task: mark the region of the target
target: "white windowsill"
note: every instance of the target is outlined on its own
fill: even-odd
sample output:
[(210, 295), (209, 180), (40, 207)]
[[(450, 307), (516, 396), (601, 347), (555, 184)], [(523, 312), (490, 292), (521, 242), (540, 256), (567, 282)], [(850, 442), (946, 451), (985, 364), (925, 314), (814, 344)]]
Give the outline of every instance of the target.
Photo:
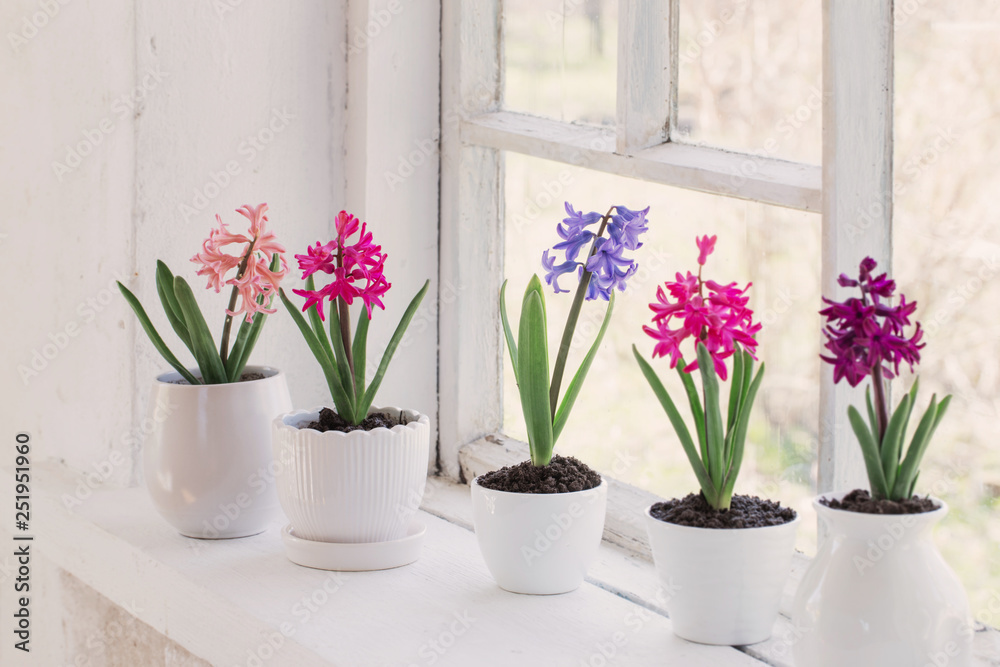
[[(469, 487), (431, 478), (422, 515), (429, 528), (421, 560), (407, 567), (374, 573), (332, 573), (299, 567), (286, 559), (278, 532), (280, 523), (261, 535), (243, 539), (209, 542), (183, 538), (155, 514), (144, 488), (99, 489), (79, 507), (67, 509), (60, 499), (78, 486), (80, 474), (56, 462), (36, 463), (33, 510), (35, 549), (121, 607), (139, 609), (137, 618), (211, 664), (240, 665), (269, 642), (282, 645), (265, 664), (288, 665), (563, 665), (602, 664), (601, 649), (615, 650), (610, 665), (672, 664), (689, 666), (790, 665), (790, 624), (781, 616), (770, 641), (741, 649), (695, 645), (674, 637), (662, 607), (656, 602), (659, 587), (652, 563), (636, 553), (605, 542), (585, 584), (572, 594), (543, 597), (513, 595), (498, 588), (487, 571), (470, 528)], [(978, 665), (996, 665), (997, 632), (977, 632)], [(782, 606), (786, 608), (797, 578), (794, 572)], [(10, 482), (11, 471), (2, 468), (0, 476)], [(467, 631), (459, 618), (471, 619)]]

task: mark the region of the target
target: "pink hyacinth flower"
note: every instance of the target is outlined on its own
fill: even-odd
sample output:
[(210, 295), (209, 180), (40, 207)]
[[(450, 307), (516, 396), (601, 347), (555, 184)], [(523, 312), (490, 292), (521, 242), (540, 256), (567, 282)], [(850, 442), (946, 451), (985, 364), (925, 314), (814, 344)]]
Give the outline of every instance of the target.
[[(755, 360), (757, 343), (754, 337), (761, 328), (761, 324), (753, 322), (753, 311), (748, 308), (749, 297), (745, 295), (752, 283), (741, 289), (734, 282), (724, 286), (711, 280), (704, 281), (688, 271), (685, 275), (676, 273), (676, 280), (658, 288), (655, 301), (649, 305), (653, 313), (653, 326), (644, 326), (642, 330), (657, 341), (653, 353), (654, 357), (670, 357), (670, 367), (674, 368), (684, 357), (680, 347), (687, 339), (704, 344), (712, 359), (716, 373), (723, 381), (728, 378), (726, 360), (742, 347)], [(714, 251), (716, 236), (696, 238), (699, 251), (699, 264), (703, 265), (706, 257)], [(693, 361), (685, 365), (685, 372), (692, 372), (698, 369), (697, 357), (693, 355)]]
[(716, 234), (710, 237), (706, 235), (701, 237), (696, 237), (696, 243), (699, 249), (698, 264), (702, 266), (706, 263), (708, 255), (710, 255), (714, 250), (717, 238)]
[[(258, 312), (269, 314), (274, 313), (276, 309), (268, 308), (271, 298), (277, 291), (281, 281), (288, 271), (284, 257), (285, 249), (278, 241), (273, 231), (266, 228), (268, 204), (263, 203), (255, 207), (245, 205), (236, 211), (250, 221), (249, 235), (231, 233), (217, 214), (218, 227), (211, 230), (209, 237), (204, 241), (202, 251), (190, 260), (202, 266), (196, 274), (209, 277), (207, 287), (219, 292), (223, 286), (234, 286), (237, 290), (240, 300), (236, 310), (225, 310), (229, 316), (244, 314), (246, 322), (252, 322), (254, 314)], [(279, 255), (281, 268), (273, 273), (269, 268), (274, 255)], [(223, 251), (224, 247), (237, 244), (242, 245), (238, 254), (234, 255)], [(227, 279), (227, 273), (237, 268), (237, 275)]]
[[(366, 307), (370, 320), (373, 305), (385, 309), (381, 298), (390, 287), (383, 274), (384, 265), (387, 255), (382, 252), (381, 246), (373, 244), (373, 236), (367, 229), (367, 225), (345, 211), (341, 211), (335, 221), (337, 237), (325, 244), (318, 243), (307, 248), (307, 254), (295, 256), (304, 279), (320, 271), (332, 275), (333, 281), (325, 286), (315, 290), (292, 290), (296, 294), (306, 298), (303, 312), (315, 306), (320, 317), (325, 321), (324, 301), (329, 301), (332, 307), (336, 307), (336, 300), (341, 299), (346, 305), (352, 305), (355, 298), (360, 298)], [(352, 242), (349, 237), (356, 235), (356, 239)]]

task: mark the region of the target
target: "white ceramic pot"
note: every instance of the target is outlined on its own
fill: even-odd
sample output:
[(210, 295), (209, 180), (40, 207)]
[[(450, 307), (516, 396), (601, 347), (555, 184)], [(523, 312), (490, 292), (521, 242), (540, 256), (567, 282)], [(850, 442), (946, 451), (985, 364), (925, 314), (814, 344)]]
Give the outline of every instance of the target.
[(474, 480), (471, 486), (475, 531), (481, 552), (489, 570), (500, 587), (511, 592), (529, 594), (557, 594), (572, 591), (579, 587), (596, 555), (602, 538), (606, 508), (607, 484), (604, 480), (595, 488), (571, 493), (547, 494), (514, 493), (487, 489)]
[(211, 385), (172, 384), (182, 377), (176, 372), (162, 374), (154, 380), (145, 423), (152, 423), (152, 432), (143, 445), (144, 481), (159, 513), (183, 535), (206, 539), (244, 537), (262, 532), (280, 515), (271, 473), (270, 423), (275, 416), (290, 409), (291, 402), (284, 375), (281, 371), (269, 367), (249, 366), (244, 371), (265, 374), (263, 380)]
[(957, 577), (938, 552), (931, 537), (931, 527), (947, 513), (947, 505), (934, 497), (939, 509), (927, 513), (907, 515), (872, 515), (832, 509), (818, 502), (821, 498), (843, 498), (845, 492), (816, 497), (813, 504), (826, 529), (826, 537), (800, 583), (793, 607), (793, 622), (799, 637), (793, 648), (797, 667), (840, 667), (844, 665), (876, 665), (883, 667), (938, 665), (965, 667), (972, 664), (972, 626), (966, 594)]
[(646, 525), (656, 567), (661, 580), (666, 607), (676, 635), (690, 641), (716, 645), (746, 645), (766, 640), (771, 635), (782, 593), (790, 571), (799, 516), (790, 522), (778, 526), (738, 529), (714, 529), (683, 526), (660, 521), (650, 514), (651, 507), (646, 509)]
[(276, 477), (279, 500), (296, 536), (310, 541), (346, 543), (376, 543), (402, 539), (406, 536), (410, 520), (419, 508), (426, 483), (429, 451), (429, 418), (425, 415), (393, 407), (381, 408), (372, 407), (369, 412), (403, 413), (409, 423), (368, 431), (358, 430), (347, 433), (336, 431), (321, 432), (297, 426), (317, 419), (321, 408), (282, 415), (272, 421), (273, 453), (278, 469)]

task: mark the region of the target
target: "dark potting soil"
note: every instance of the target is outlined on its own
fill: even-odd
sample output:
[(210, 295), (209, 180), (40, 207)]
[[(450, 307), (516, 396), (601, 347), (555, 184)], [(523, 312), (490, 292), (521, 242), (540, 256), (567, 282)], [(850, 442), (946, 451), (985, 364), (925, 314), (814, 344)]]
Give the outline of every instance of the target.
[(682, 499), (674, 499), (654, 504), (650, 511), (651, 515), (658, 520), (678, 525), (714, 529), (732, 529), (755, 528), (782, 525), (795, 519), (796, 512), (775, 502), (755, 496), (733, 495), (730, 508), (726, 510), (716, 510), (711, 507), (701, 492), (697, 494), (689, 494)]
[[(258, 372), (244, 372), (238, 381), (241, 382), (245, 382), (264, 379), (266, 376)], [(172, 384), (183, 385), (188, 385), (190, 384), (184, 377), (171, 382)]]
[(900, 501), (896, 501), (888, 499), (873, 499), (868, 490), (856, 489), (846, 495), (840, 500), (833, 500), (821, 499), (819, 503), (831, 508), (859, 513), (892, 515), (909, 514), (916, 514), (934, 511), (940, 507), (928, 497), (923, 498), (916, 496)]
[(547, 466), (534, 466), (530, 460), (487, 473), (478, 478), (479, 485), (487, 489), (510, 492), (544, 494), (567, 493), (591, 489), (600, 485), (601, 477), (597, 472), (575, 458), (555, 455)]
[(328, 408), (321, 408), (319, 419), (300, 426), (299, 428), (310, 428), (322, 432), (331, 431), (350, 432), (358, 430), (370, 431), (376, 428), (383, 427), (390, 429), (394, 426), (409, 423), (402, 412), (398, 415), (387, 413), (372, 413), (357, 425), (351, 424), (342, 418), (335, 412)]

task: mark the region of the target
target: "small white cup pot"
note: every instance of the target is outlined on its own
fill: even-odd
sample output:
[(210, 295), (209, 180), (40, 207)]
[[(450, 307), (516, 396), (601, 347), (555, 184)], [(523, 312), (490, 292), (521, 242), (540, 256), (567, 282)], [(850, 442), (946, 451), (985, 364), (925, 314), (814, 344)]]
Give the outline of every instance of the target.
[(144, 424), (152, 423), (152, 431), (142, 446), (145, 482), (154, 505), (163, 518), (185, 536), (210, 539), (244, 537), (262, 532), (279, 516), (277, 499), (269, 467), (272, 462), (270, 424), (275, 416), (292, 409), (284, 374), (275, 368), (248, 365), (244, 372), (264, 374), (263, 379), (225, 384), (203, 385), (175, 384), (181, 377), (178, 372), (163, 373), (154, 381)]
[(566, 593), (579, 587), (596, 555), (602, 538), (606, 510), (607, 482), (602, 480), (599, 486), (583, 491), (553, 494), (516, 493), (486, 489), (473, 480), (471, 487), (475, 532), (482, 555), (490, 572), (500, 587), (514, 593), (542, 595)]
[(769, 639), (776, 619), (783, 589), (789, 575), (799, 517), (779, 526), (737, 529), (714, 529), (683, 526), (661, 521), (651, 516), (651, 506), (645, 510), (647, 531), (656, 566), (666, 598), (665, 603), (675, 634), (684, 639), (703, 644), (738, 646), (756, 643)]
[(407, 423), (368, 431), (358, 430), (347, 433), (336, 431), (321, 432), (297, 426), (318, 420), (320, 407), (311, 410), (293, 412), (279, 416), (272, 421), (273, 451), (279, 500), (296, 536), (309, 541), (341, 543), (381, 543), (405, 538), (410, 521), (419, 509), (426, 483), (429, 449), (429, 420), (426, 415), (393, 407), (370, 408), (369, 413), (380, 412), (403, 415)]
[(941, 499), (931, 498), (939, 508), (931, 512), (903, 515), (876, 515), (833, 509), (818, 502), (822, 499), (840, 499), (847, 493), (835, 493), (815, 497), (813, 505), (826, 528), (826, 537), (799, 584), (791, 616), (798, 636), (793, 650), (797, 667), (831, 667), (845, 665), (876, 665), (883, 667), (938, 665), (965, 667), (973, 664), (973, 627), (966, 594), (956, 575), (939, 553), (931, 537), (931, 527), (946, 515), (948, 507)]

